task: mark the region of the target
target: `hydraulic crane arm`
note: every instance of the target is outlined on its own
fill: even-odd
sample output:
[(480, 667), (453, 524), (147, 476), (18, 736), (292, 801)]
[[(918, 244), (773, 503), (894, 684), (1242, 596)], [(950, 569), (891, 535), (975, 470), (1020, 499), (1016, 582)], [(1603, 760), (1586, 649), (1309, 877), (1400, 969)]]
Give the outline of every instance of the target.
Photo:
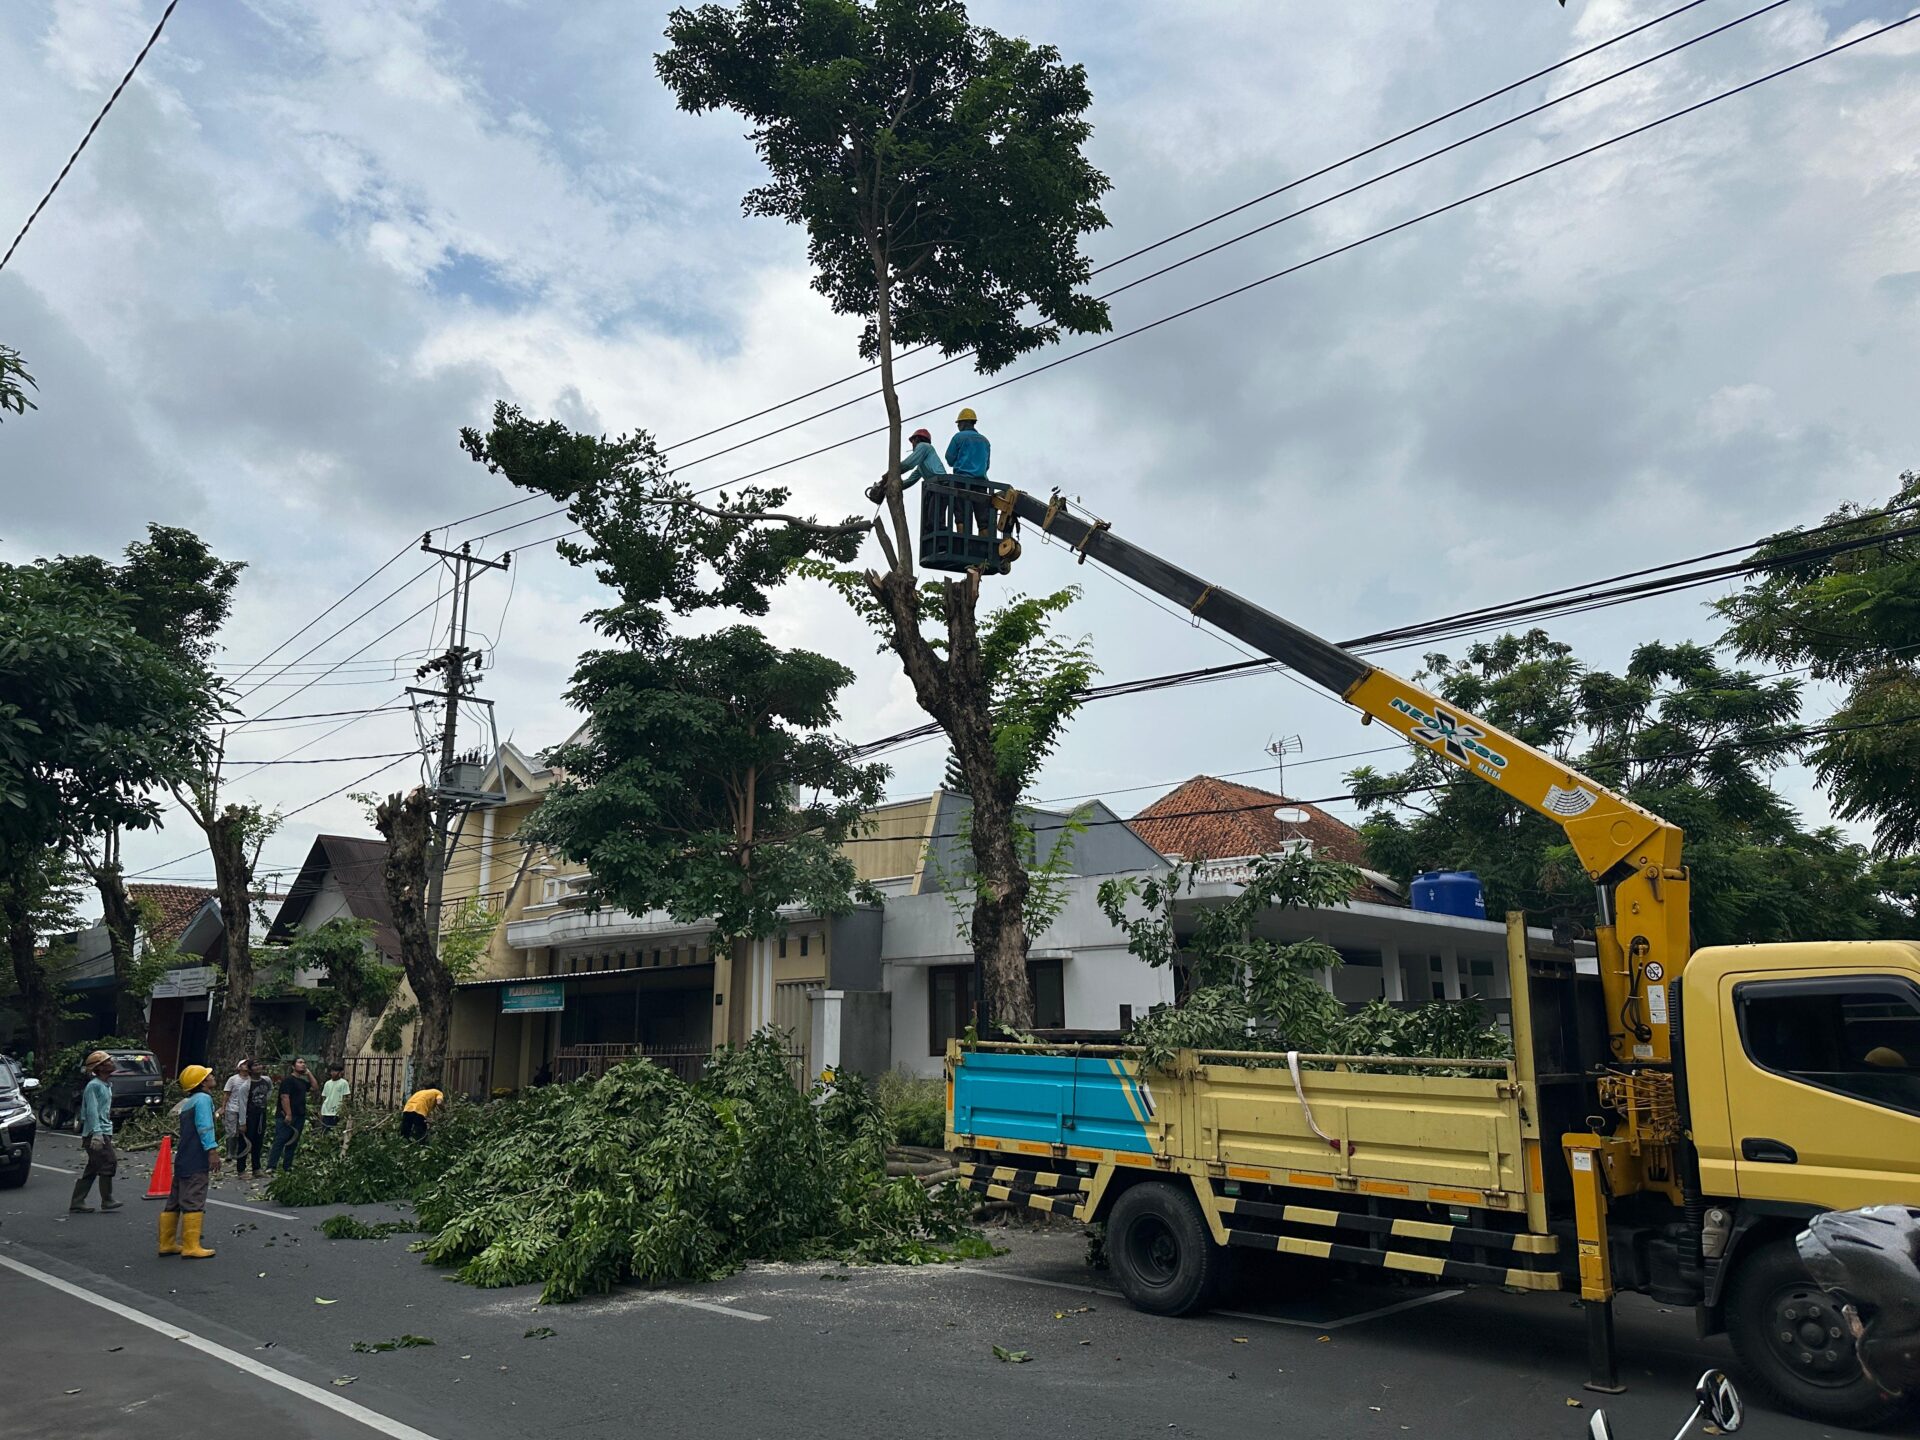
[(1063, 500), (1010, 490), (993, 498), (1004, 532), (1023, 519), (1119, 574), (1126, 576), (1337, 695), (1362, 712), (1363, 724), (1378, 720), (1559, 824), (1596, 886), (1599, 902), (1598, 955), (1615, 1058), (1627, 1064), (1670, 1061), (1667, 983), (1681, 975), (1690, 947), (1687, 873), (1681, 866), (1682, 831), (1555, 759), (1408, 682), (1245, 599), (1179, 568), (1114, 534), (1107, 524), (1073, 515)]

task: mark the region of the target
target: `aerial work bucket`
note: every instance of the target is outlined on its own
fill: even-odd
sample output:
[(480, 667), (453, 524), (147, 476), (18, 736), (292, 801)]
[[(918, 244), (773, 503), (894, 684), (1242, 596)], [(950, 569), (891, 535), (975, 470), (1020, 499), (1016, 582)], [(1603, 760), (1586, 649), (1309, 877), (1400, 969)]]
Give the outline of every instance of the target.
[(925, 569), (961, 572), (976, 568), (990, 572), (1005, 570), (1019, 553), (1018, 543), (1011, 535), (1001, 536), (994, 498), (1006, 492), (1010, 486), (962, 475), (927, 476), (919, 486), (921, 497), (919, 563)]

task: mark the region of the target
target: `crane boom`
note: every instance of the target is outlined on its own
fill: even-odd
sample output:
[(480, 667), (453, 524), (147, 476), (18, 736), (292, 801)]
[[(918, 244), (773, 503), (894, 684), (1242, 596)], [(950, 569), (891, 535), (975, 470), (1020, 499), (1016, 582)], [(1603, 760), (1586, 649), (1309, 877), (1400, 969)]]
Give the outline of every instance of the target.
[(1688, 875), (1681, 862), (1683, 831), (1578, 771), (1438, 697), (1246, 599), (1180, 568), (1115, 534), (1106, 522), (1075, 515), (1057, 493), (1048, 499), (1012, 488), (992, 500), (1005, 534), (1021, 519), (1150, 590), (1340, 697), (1362, 712), (1363, 723), (1379, 721), (1560, 825), (1596, 887), (1600, 914), (1595, 939), (1614, 1055), (1621, 1063), (1667, 1064), (1671, 1056), (1667, 985), (1680, 976), (1690, 949)]

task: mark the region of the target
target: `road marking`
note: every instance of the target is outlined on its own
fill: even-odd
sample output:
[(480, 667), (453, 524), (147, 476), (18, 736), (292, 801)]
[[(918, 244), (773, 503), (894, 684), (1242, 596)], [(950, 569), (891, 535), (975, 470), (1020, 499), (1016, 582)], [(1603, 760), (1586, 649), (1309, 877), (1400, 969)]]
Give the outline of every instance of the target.
[(662, 1302), (711, 1312), (745, 1320), (759, 1322), (769, 1321), (772, 1317), (714, 1302), (669, 1295), (660, 1295), (655, 1297)]
[[(1316, 1330), (1324, 1332), (1360, 1324), (1395, 1313), (1455, 1297), (1465, 1292), (1459, 1289), (1447, 1289), (1433, 1292), (1390, 1305), (1329, 1321), (1313, 1321), (1234, 1310), (1216, 1309), (1208, 1313), (1230, 1318)], [(1086, 1294), (1097, 1294), (1111, 1298), (1125, 1298), (1119, 1291), (1096, 1286), (1051, 1280), (996, 1270), (978, 1269), (963, 1273)]]
[(2, 1255), (0, 1265), (152, 1331), (357, 1422), (393, 1440), (436, 1440), (428, 1433), (385, 1416), (334, 1393), (280, 1371), (257, 1360), (59, 1278)]
[[(273, 1211), (258, 1207), (208, 1197), (206, 1203), (282, 1221), (294, 1221), (303, 1218), (299, 1215)], [(68, 1175), (79, 1175), (79, 1171), (48, 1165), (37, 1161), (32, 1163), (32, 1168)]]

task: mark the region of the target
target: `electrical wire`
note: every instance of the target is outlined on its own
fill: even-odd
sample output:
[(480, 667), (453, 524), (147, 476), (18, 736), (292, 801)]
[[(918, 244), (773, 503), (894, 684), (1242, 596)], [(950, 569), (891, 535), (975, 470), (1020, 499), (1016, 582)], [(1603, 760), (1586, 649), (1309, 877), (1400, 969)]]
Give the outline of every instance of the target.
[(159, 39), (179, 0), (169, 0), (153, 30), (127, 70), (108, 98), (52, 183), (28, 217), (0, 259), (0, 271), (5, 268), (29, 230), (72, 170), (74, 165)]

